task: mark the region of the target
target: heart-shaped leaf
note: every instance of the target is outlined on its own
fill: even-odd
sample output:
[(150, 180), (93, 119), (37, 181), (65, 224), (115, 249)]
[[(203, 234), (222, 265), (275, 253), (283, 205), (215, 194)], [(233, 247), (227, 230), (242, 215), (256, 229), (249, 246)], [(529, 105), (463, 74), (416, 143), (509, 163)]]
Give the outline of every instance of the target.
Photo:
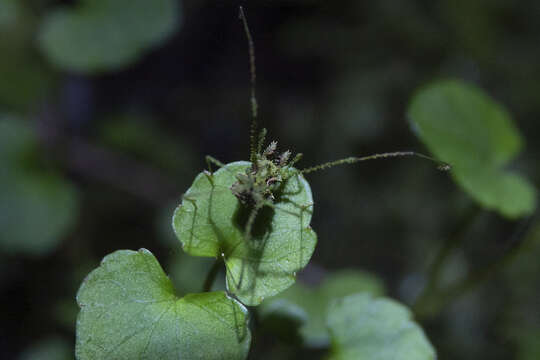
[(369, 294), (361, 293), (336, 300), (331, 304), (328, 310), (327, 325), (330, 332), (332, 345), (330, 359), (335, 360), (430, 360), (437, 358), (435, 352), (421, 328), (412, 320), (410, 311), (402, 305), (392, 300), (383, 298), (373, 299)]
[(313, 199), (309, 185), (301, 175), (294, 175), (285, 181), (276, 199), (274, 208), (265, 207), (258, 213), (250, 239), (245, 237), (245, 226), (250, 210), (239, 202), (230, 189), (238, 173), (244, 173), (249, 166), (250, 162), (235, 162), (229, 164), (212, 174), (205, 172), (198, 175), (193, 184), (185, 194), (181, 205), (176, 209), (173, 219), (173, 228), (187, 253), (195, 256), (222, 257), (226, 264), (228, 289), (237, 296), (239, 300), (248, 305), (258, 305), (265, 297), (272, 296), (284, 290), (294, 283), (296, 272), (302, 269), (309, 261), (316, 245), (316, 234), (309, 226), (312, 214)]
[(146, 248), (138, 251), (123, 250), (117, 251), (105, 257), (99, 267), (90, 273), (81, 286), (77, 295), (77, 301), (81, 309), (77, 322), (76, 356), (79, 360), (90, 359), (244, 359), (247, 355), (250, 343), (250, 333), (246, 324), (247, 311), (244, 306), (222, 292), (190, 294), (182, 298), (176, 297), (172, 284), (153, 255)]
[(512, 218), (526, 215), (534, 211), (536, 198), (535, 189), (526, 179), (512, 172), (504, 171), (503, 167), (519, 153), (522, 147), (522, 139), (507, 111), (477, 88), (459, 81), (447, 80), (432, 84), (419, 91), (412, 100), (408, 112), (414, 128), (417, 134), (435, 156), (452, 165), (452, 173), (455, 181), (479, 203), (486, 208), (496, 210), (505, 216)]
[[(331, 274), (316, 288), (309, 287), (298, 282), (284, 292), (273, 298), (266, 300), (261, 304), (260, 315), (264, 322), (275, 318), (288, 319), (290, 323), (301, 322), (299, 329), (299, 334), (305, 346), (318, 348), (327, 346), (330, 342), (329, 334), (326, 325), (326, 311), (331, 300), (356, 293), (365, 292), (377, 296), (384, 294), (384, 286), (378, 278), (368, 273), (357, 270), (342, 270)], [(279, 324), (275, 330), (281, 332)], [(301, 308), (301, 312), (296, 309)]]
[(64, 8), (58, 9), (47, 16), (43, 24), (40, 40), (41, 47), (50, 61), (60, 67), (67, 70), (85, 72), (92, 72), (116, 69), (137, 60), (144, 51), (158, 44), (177, 29), (180, 23), (178, 1), (174, 0), (82, 0), (75, 9)]

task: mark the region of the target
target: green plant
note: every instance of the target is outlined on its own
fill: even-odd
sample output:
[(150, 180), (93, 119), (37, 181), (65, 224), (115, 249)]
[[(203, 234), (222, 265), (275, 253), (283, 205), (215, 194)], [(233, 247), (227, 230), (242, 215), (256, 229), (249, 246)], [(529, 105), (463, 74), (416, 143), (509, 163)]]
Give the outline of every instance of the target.
[[(131, 359), (135, 358), (178, 359), (241, 359), (247, 357), (251, 339), (249, 313), (259, 311), (262, 320), (281, 319), (300, 329), (300, 336), (306, 346), (329, 347), (331, 359), (435, 359), (435, 352), (419, 326), (412, 321), (410, 312), (402, 305), (381, 296), (384, 287), (357, 272), (328, 281), (318, 289), (304, 289), (294, 284), (296, 275), (309, 262), (317, 241), (316, 234), (310, 227), (313, 204), (311, 189), (303, 175), (337, 165), (387, 157), (410, 156), (430, 157), (413, 152), (395, 152), (362, 157), (352, 157), (301, 170), (293, 167), (301, 157), (291, 159), (288, 151), (277, 155), (275, 141), (263, 150), (266, 131), (257, 136), (257, 104), (255, 94), (254, 49), (245, 18), (241, 12), (249, 42), (252, 82), (252, 122), (250, 160), (224, 164), (209, 156), (207, 161), (220, 167), (216, 172), (204, 171), (196, 177), (173, 216), (173, 228), (188, 255), (216, 258), (201, 293), (177, 297), (170, 281), (153, 255), (145, 248), (138, 251), (122, 250), (106, 256), (100, 266), (86, 278), (76, 297), (81, 309), (77, 323), (77, 341), (76, 354), (79, 359)], [(410, 114), (427, 146), (440, 158), (457, 166), (456, 180), (482, 204), (489, 208), (495, 206), (484, 197), (476, 194), (474, 186), (468, 186), (467, 177), (481, 164), (488, 175), (512, 157), (517, 147), (511, 138), (508, 152), (467, 165), (453, 152), (437, 151), (438, 141), (430, 141), (432, 134), (422, 126), (432, 115), (432, 108), (424, 109), (424, 104), (437, 103), (429, 99), (424, 101), (419, 95), (412, 104)], [(502, 214), (516, 216), (532, 211), (534, 204), (533, 190), (527, 189), (522, 197), (527, 199), (526, 206), (501, 210)], [(216, 275), (223, 264), (226, 272), (226, 291), (210, 291)], [(474, 108), (494, 108), (489, 101), (482, 98), (480, 104), (472, 104)], [(490, 147), (496, 142), (490, 140), (482, 150), (491, 155)], [(501, 120), (492, 126), (507, 126), (510, 120)], [(437, 162), (444, 171), (450, 167), (446, 162)], [(504, 184), (524, 181), (504, 180)], [(308, 298), (316, 299), (312, 304), (305, 302)], [(493, 133), (506, 133), (509, 129), (504, 129)], [(474, 95), (467, 94), (466, 99), (474, 99)], [(444, 96), (438, 101), (443, 103), (448, 99)], [(448, 142), (448, 148), (459, 147)], [(353, 278), (352, 285), (343, 286)], [(467, 107), (458, 103), (459, 110)]]

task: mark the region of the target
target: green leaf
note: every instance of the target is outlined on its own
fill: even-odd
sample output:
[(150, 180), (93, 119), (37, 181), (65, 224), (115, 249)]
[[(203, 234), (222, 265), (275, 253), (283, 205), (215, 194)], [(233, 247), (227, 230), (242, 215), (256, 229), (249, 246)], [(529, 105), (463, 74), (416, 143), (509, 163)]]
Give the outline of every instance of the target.
[(24, 253), (34, 255), (43, 255), (55, 249), (62, 239), (62, 235), (73, 225), (77, 217), (78, 200), (76, 189), (68, 182), (59, 176), (40, 167), (34, 162), (38, 154), (37, 142), (33, 133), (28, 125), (17, 118), (4, 116), (0, 118), (0, 160), (4, 166), (0, 170), (0, 236), (0, 249), (10, 253)]
[[(330, 341), (326, 323), (326, 311), (330, 302), (334, 299), (360, 292), (365, 292), (377, 297), (385, 293), (383, 283), (376, 277), (368, 273), (357, 270), (341, 270), (326, 277), (319, 287), (314, 288), (298, 283), (277, 296), (264, 301), (261, 305), (260, 312), (261, 318), (265, 321), (276, 318), (287, 319), (292, 322), (301, 322), (299, 333), (304, 345), (310, 347), (327, 347)], [(276, 325), (275, 330), (282, 331)]]
[(514, 218), (530, 214), (536, 207), (536, 190), (524, 177), (503, 168), (522, 150), (522, 139), (509, 114), (502, 106), (484, 94), (480, 89), (456, 80), (448, 80), (434, 83), (420, 90), (411, 101), (408, 112), (416, 133), (436, 157), (452, 165), (452, 174), (456, 182), (481, 205), (489, 209), (495, 210), (507, 217)]
[(331, 335), (332, 346), (330, 360), (427, 360), (436, 358), (435, 351), (422, 330), (411, 318), (411, 313), (407, 308), (395, 301), (383, 298), (374, 300), (369, 294), (361, 293), (336, 300), (331, 304), (328, 310), (327, 324)]
[(247, 162), (235, 162), (227, 165), (211, 175), (205, 172), (198, 175), (184, 196), (182, 203), (176, 210), (173, 217), (173, 228), (185, 251), (190, 255), (210, 257), (221, 257), (225, 260), (227, 285), (230, 292), (234, 293), (242, 303), (250, 305), (259, 305), (264, 298), (275, 295), (292, 285), (295, 280), (296, 272), (302, 269), (309, 261), (316, 245), (316, 234), (309, 226), (312, 214), (313, 199), (309, 185), (301, 175), (292, 176), (284, 184), (282, 190), (275, 203), (275, 210), (268, 207), (263, 208), (258, 214), (249, 242), (244, 236), (245, 224), (250, 211), (243, 206), (231, 192), (230, 187), (236, 180), (236, 174), (243, 172), (251, 165)]
[(178, 2), (174, 0), (83, 0), (75, 9), (61, 8), (53, 12), (46, 17), (42, 26), (40, 41), (41, 48), (52, 63), (66, 70), (85, 72), (96, 72), (116, 69), (135, 61), (147, 50), (161, 43), (179, 27), (180, 23)]
[(78, 359), (214, 359), (244, 359), (248, 353), (251, 335), (247, 327), (247, 310), (239, 303), (222, 292), (190, 294), (180, 298), (176, 297), (172, 284), (153, 255), (146, 248), (138, 251), (123, 250), (117, 251), (105, 257), (99, 267), (90, 273), (81, 286), (77, 295), (77, 301), (81, 309), (77, 322), (76, 355)]

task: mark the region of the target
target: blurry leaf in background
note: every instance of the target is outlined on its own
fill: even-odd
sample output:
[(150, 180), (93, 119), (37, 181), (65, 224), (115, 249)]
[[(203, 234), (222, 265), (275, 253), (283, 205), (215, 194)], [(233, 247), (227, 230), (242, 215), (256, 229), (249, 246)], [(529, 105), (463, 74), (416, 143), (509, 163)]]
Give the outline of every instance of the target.
[(118, 69), (136, 61), (148, 50), (160, 44), (179, 28), (181, 20), (180, 11), (177, 0), (82, 0), (73, 8), (65, 7), (55, 10), (46, 17), (43, 23), (39, 41), (42, 49), (49, 60), (57, 66), (65, 70), (88, 73)]
[(514, 218), (530, 214), (535, 208), (536, 190), (524, 177), (503, 168), (522, 150), (522, 139), (509, 114), (501, 105), (495, 102), (476, 87), (456, 80), (448, 80), (434, 83), (420, 90), (411, 101), (408, 112), (416, 133), (436, 157), (452, 165), (451, 173), (458, 184), (471, 196), (484, 207), (497, 211), (504, 216)]
[(20, 357), (19, 360), (66, 360), (73, 359), (73, 345), (64, 339), (59, 337), (52, 337), (33, 344), (26, 349)]
[(35, 163), (38, 156), (37, 140), (29, 125), (18, 118), (3, 115), (0, 119), (0, 161), (2, 165), (0, 172), (0, 227), (2, 231), (0, 235), (0, 250), (10, 253), (23, 253), (35, 255), (43, 255), (55, 249), (62, 239), (62, 235), (73, 225), (77, 218), (78, 203), (76, 190), (72, 185), (56, 174), (43, 168)]
[(76, 355), (78, 359), (131, 359), (140, 358), (173, 359), (183, 358), (189, 354), (189, 358), (214, 359), (244, 359), (249, 349), (251, 337), (247, 324), (247, 309), (235, 300), (230, 298), (223, 292), (191, 294), (179, 298), (175, 295), (173, 286), (156, 259), (148, 250), (142, 249), (138, 251), (120, 250), (105, 257), (99, 267), (89, 274), (81, 286), (77, 295), (77, 301), (81, 309), (77, 323)]
[(327, 325), (331, 335), (331, 355), (328, 359), (337, 360), (430, 360), (436, 358), (435, 351), (420, 327), (412, 321), (410, 311), (404, 306), (395, 301), (385, 298), (375, 299), (369, 294), (361, 293), (352, 295), (333, 301), (328, 310)]
[(517, 342), (518, 348), (517, 353), (516, 360), (536, 360), (540, 359), (540, 327), (534, 331), (529, 331), (521, 333), (519, 337), (517, 337)]
[(0, 53), (4, 54), (0, 58), (0, 104), (9, 109), (25, 111), (43, 95), (47, 93), (48, 89), (53, 85), (54, 76), (41, 60), (34, 46), (34, 42), (37, 18), (31, 15), (24, 2), (17, 0), (1, 0), (0, 5)]
[[(334, 299), (360, 292), (368, 293), (374, 296), (381, 296), (385, 292), (383, 283), (374, 275), (358, 270), (341, 270), (329, 274), (318, 288), (311, 288), (298, 282), (290, 288), (277, 296), (262, 302), (260, 310), (261, 318), (266, 322), (278, 317), (284, 319), (295, 320), (301, 324), (299, 331), (304, 345), (311, 347), (324, 347), (330, 344), (329, 334), (326, 325), (326, 311), (330, 302)], [(287, 329), (283, 326), (270, 329), (279, 332)]]
[(254, 223), (250, 242), (245, 237), (245, 224), (249, 216), (250, 209), (244, 207), (232, 193), (230, 188), (237, 180), (237, 174), (244, 173), (251, 164), (244, 160), (226, 165), (211, 175), (206, 172), (200, 173), (185, 194), (181, 204), (174, 213), (173, 228), (186, 253), (194, 256), (223, 257), (226, 265), (228, 290), (246, 305), (258, 305), (267, 297), (275, 295), (291, 286), (295, 282), (296, 272), (301, 270), (309, 262), (317, 241), (316, 235), (309, 225), (311, 220), (313, 199), (308, 182), (300, 175), (295, 175), (283, 182), (273, 210), (267, 206), (260, 210)]

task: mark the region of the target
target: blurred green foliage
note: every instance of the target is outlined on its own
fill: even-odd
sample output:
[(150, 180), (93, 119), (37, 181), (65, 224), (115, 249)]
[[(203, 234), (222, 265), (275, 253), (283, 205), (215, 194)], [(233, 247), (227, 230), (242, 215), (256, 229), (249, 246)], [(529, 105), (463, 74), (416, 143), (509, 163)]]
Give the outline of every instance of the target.
[(392, 300), (384, 298), (378, 299), (373, 299), (370, 294), (361, 293), (334, 300), (329, 307), (328, 312), (327, 323), (332, 342), (330, 359), (337, 360), (360, 359), (358, 360), (379, 359), (418, 360), (433, 360), (437, 358), (435, 351), (427, 339), (421, 328), (412, 321), (412, 315), (406, 307)]
[(135, 61), (148, 49), (161, 43), (180, 26), (180, 15), (178, 11), (178, 2), (173, 0), (157, 0), (150, 2), (142, 0), (88, 0), (80, 2), (75, 9), (62, 8), (48, 14), (43, 23), (40, 36), (41, 47), (49, 60), (58, 67), (68, 70), (79, 72), (94, 72), (118, 69)]
[(0, 31), (3, 35), (0, 39), (0, 53), (4, 55), (0, 57), (0, 102), (0, 106), (21, 111), (32, 107), (34, 102), (41, 99), (46, 91), (50, 90), (54, 83), (55, 75), (40, 59), (33, 43), (39, 19), (28, 8), (24, 2), (16, 0), (1, 0), (0, 5)]
[[(47, 338), (56, 336), (64, 350), (74, 351), (75, 290), (104, 255), (118, 249), (151, 248), (180, 294), (199, 291), (212, 262), (184, 256), (170, 228), (171, 209), (204, 166), (204, 154), (211, 154), (226, 162), (247, 159), (249, 116), (249, 79), (245, 40), (237, 18), (238, 2), (162, 1), (0, 0), (0, 185), (1, 264), (0, 297), (4, 311), (0, 317), (0, 358), (47, 358)], [(520, 174), (536, 189), (540, 179), (538, 130), (540, 58), (539, 4), (534, 0), (430, 1), (382, 0), (377, 2), (302, 0), (254, 1), (246, 8), (256, 44), (260, 120), (283, 147), (306, 154), (300, 167), (351, 155), (396, 150), (428, 150), (442, 157), (435, 148), (450, 138), (417, 141), (407, 122), (408, 99), (440, 78), (462, 79), (468, 86), (452, 85), (453, 96), (466, 103), (488, 103), (508, 113), (514, 124), (502, 131), (516, 146), (509, 150), (480, 140), (489, 133), (476, 128), (484, 114), (469, 113), (471, 129), (451, 118), (449, 130), (462, 131), (483, 149), (468, 150), (482, 155), (483, 164), (474, 163), (486, 184), (498, 184), (510, 174)], [(320, 238), (310, 266), (300, 278), (313, 285), (342, 268), (365, 269), (382, 279), (389, 295), (411, 306), (428, 281), (435, 257), (452, 242), (450, 254), (441, 267), (440, 290), (455, 289), (487, 269), (495, 269), (481, 282), (451, 296), (441, 313), (418, 319), (442, 359), (532, 360), (538, 357), (540, 325), (538, 278), (540, 249), (536, 216), (517, 218), (532, 211), (534, 198), (528, 190), (522, 196), (506, 187), (473, 187), (464, 195), (444, 173), (435, 172), (429, 163), (405, 160), (367, 163), (355, 167), (335, 169), (309, 177), (316, 208), (312, 223)], [(294, 345), (282, 336), (286, 324), (293, 326), (287, 336), (294, 337), (309, 318), (307, 295), (301, 304), (282, 302), (281, 333), (255, 333), (251, 359), (310, 359), (326, 357), (326, 351)], [(477, 202), (497, 210), (470, 217), (471, 202)], [(463, 170), (451, 175), (464, 187)], [(213, 289), (223, 289), (225, 281), (222, 273)], [(477, 100), (479, 88), (491, 98)], [(449, 121), (437, 114), (428, 121)]]
[(38, 342), (32, 345), (21, 355), (20, 360), (68, 360), (73, 358), (73, 351), (72, 344), (69, 343), (64, 339), (58, 336), (56, 336)]
[[(293, 319), (300, 316), (299, 335), (304, 346), (319, 348), (329, 347), (330, 339), (326, 325), (327, 308), (332, 300), (356, 293), (368, 293), (374, 296), (380, 296), (385, 292), (383, 283), (373, 275), (357, 270), (340, 270), (328, 275), (320, 285), (315, 288), (306, 286), (301, 283), (297, 283), (279, 295), (265, 301), (261, 306), (260, 315), (264, 322), (270, 322), (276, 318), (286, 318), (292, 315)], [(290, 330), (278, 323), (275, 329), (270, 329), (278, 333)]]
[(24, 253), (32, 255), (44, 255), (53, 251), (62, 239), (65, 232), (73, 227), (77, 217), (77, 191), (72, 185), (54, 172), (39, 165), (37, 140), (29, 124), (15, 117), (5, 115), (0, 118), (0, 160), (2, 164), (0, 179), (0, 224), (2, 231), (0, 237), (0, 249), (9, 253)]
[(408, 112), (417, 134), (438, 158), (451, 164), (452, 174), (458, 183), (477, 201), (484, 207), (497, 210), (503, 215), (510, 217), (518, 217), (530, 214), (535, 210), (536, 196), (535, 188), (526, 180), (517, 174), (502, 171), (503, 167), (518, 154), (523, 147), (522, 140), (507, 111), (476, 88), (458, 81), (444, 81), (427, 86), (418, 92), (412, 100)]

